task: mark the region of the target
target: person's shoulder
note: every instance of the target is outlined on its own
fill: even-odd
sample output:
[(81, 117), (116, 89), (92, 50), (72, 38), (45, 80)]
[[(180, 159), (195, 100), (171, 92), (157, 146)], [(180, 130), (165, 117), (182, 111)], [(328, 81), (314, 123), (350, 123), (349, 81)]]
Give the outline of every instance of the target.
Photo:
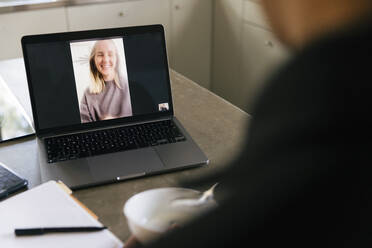
[(128, 84), (127, 80), (123, 79), (124, 78), (120, 78), (114, 82), (113, 85), (114, 87), (115, 85), (115, 89), (122, 90), (126, 90), (127, 86), (128, 88)]
[(90, 95), (91, 94), (89, 88), (89, 87), (85, 89), (83, 95), (84, 98)]
[(83, 96), (83, 100), (88, 101), (92, 99), (98, 98), (97, 97), (98, 94), (92, 93), (89, 87), (87, 87), (84, 91)]

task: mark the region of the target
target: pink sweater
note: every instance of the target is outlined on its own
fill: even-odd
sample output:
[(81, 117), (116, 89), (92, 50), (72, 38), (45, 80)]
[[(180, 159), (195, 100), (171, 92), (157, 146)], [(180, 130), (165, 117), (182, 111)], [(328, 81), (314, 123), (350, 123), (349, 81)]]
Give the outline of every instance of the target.
[(104, 89), (100, 94), (93, 94), (89, 92), (89, 88), (85, 90), (80, 106), (80, 111), (81, 119), (82, 123), (124, 117), (128, 116), (132, 116), (132, 110), (128, 85), (121, 84), (121, 90), (115, 85), (114, 81), (106, 81)]

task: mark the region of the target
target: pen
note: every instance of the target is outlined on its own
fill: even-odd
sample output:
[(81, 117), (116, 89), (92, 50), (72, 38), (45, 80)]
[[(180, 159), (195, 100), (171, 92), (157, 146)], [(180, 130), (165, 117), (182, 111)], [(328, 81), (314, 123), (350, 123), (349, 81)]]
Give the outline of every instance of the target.
[(40, 235), (48, 233), (59, 233), (78, 232), (89, 232), (100, 231), (108, 228), (104, 226), (102, 227), (58, 227), (38, 228), (33, 228), (19, 229), (15, 229), (15, 235), (18, 236), (38, 235)]

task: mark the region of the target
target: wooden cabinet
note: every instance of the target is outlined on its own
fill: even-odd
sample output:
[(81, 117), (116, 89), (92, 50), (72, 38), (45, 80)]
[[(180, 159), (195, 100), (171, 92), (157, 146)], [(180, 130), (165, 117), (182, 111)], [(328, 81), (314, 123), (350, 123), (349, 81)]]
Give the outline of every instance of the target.
[(60, 32), (67, 31), (67, 26), (64, 8), (55, 8), (51, 9), (27, 11), (5, 14), (0, 14), (0, 31), (1, 35), (0, 44), (0, 59), (6, 59), (18, 57), (22, 57), (21, 38), (25, 35), (55, 32)]
[(175, 70), (188, 77), (206, 88), (210, 89), (212, 40), (212, 0), (173, 0), (172, 3), (171, 30), (171, 39), (172, 41), (170, 63)]
[(274, 37), (258, 3), (254, 1), (242, 0), (216, 0), (215, 10), (214, 35), (212, 90), (216, 93), (249, 113), (251, 112), (254, 102), (259, 91), (264, 85), (265, 81), (271, 74), (287, 57), (288, 53)]

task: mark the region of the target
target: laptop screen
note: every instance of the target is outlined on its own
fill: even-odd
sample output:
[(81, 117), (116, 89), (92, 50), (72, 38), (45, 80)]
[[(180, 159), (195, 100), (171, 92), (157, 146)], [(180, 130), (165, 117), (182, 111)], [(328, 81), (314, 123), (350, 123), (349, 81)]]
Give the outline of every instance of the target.
[(70, 128), (92, 127), (102, 126), (173, 114), (172, 101), (170, 91), (169, 76), (163, 29), (159, 24), (153, 26), (100, 30), (24, 37), (22, 41), (26, 68), (36, 129), (40, 131), (45, 130), (58, 130), (65, 127)]

